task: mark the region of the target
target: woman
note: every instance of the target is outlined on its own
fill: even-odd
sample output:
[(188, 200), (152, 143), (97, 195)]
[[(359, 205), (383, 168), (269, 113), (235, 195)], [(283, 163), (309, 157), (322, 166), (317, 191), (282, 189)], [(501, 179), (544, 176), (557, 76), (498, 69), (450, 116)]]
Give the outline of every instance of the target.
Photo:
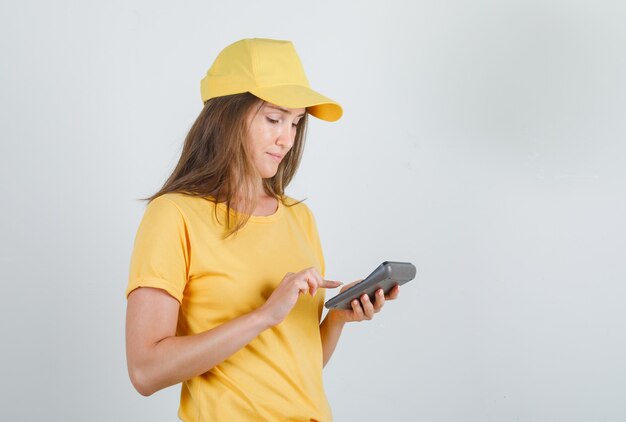
[[(332, 417), (322, 386), (322, 369), (332, 355), (345, 322), (369, 319), (384, 306), (385, 298), (379, 290), (374, 304), (366, 296), (354, 302), (350, 311), (330, 311), (320, 325), (325, 289), (338, 287), (342, 283), (323, 279), (325, 265), (314, 219), (307, 207), (283, 194), (300, 162), (308, 113), (329, 122), (341, 118), (340, 105), (312, 90), (291, 42), (262, 39), (245, 39), (228, 46), (218, 56), (200, 86), (205, 106), (188, 134), (179, 163), (164, 187), (152, 197), (136, 235), (129, 276), (126, 336), (128, 369), (133, 386), (144, 396), (182, 381), (179, 417), (184, 421), (305, 420), (331, 421)], [(394, 299), (399, 293), (397, 286), (386, 299)]]

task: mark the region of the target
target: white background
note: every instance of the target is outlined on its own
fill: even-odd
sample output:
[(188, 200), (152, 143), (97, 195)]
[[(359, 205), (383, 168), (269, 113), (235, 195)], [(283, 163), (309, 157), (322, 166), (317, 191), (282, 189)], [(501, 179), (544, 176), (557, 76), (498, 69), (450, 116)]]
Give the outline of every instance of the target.
[(124, 346), (125, 290), (131, 247), (145, 204), (137, 199), (155, 193), (174, 167), (186, 132), (201, 109), (199, 82), (222, 47), (247, 36), (293, 40), (314, 88), (342, 103), (346, 114), (337, 124), (312, 120), (302, 168), (287, 193), (306, 202), (316, 215), (327, 261), (327, 278), (351, 281), (364, 276), (383, 260), (408, 260), (418, 265), (418, 276), (373, 322), (349, 325), (325, 374), (326, 389), (337, 421), (626, 421), (626, 262), (626, 7), (623, 1), (561, 0), (389, 1), (372, 3), (360, 1), (311, 2), (3, 1), (0, 7), (0, 240), (2, 283), (0, 370), (0, 420), (175, 421), (180, 387), (176, 386), (144, 398), (134, 391), (127, 377)]

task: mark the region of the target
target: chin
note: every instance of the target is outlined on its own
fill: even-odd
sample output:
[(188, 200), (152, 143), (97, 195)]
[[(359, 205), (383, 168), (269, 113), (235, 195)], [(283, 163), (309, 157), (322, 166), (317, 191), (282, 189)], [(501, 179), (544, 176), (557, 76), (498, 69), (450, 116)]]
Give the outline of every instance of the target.
[(260, 172), (262, 178), (265, 179), (269, 179), (274, 177), (277, 173), (278, 168), (275, 169), (265, 169), (265, 170)]

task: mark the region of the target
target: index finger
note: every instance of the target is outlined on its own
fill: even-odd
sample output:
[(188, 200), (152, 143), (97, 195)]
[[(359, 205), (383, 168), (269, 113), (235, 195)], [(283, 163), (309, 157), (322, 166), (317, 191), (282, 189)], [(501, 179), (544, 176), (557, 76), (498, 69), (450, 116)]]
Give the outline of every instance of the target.
[(341, 292), (345, 291), (357, 284), (364, 280), (362, 279), (360, 279), (343, 286), (341, 290)]
[(319, 287), (328, 288), (335, 288), (341, 286), (343, 283), (339, 281), (329, 280), (323, 279), (322, 282)]

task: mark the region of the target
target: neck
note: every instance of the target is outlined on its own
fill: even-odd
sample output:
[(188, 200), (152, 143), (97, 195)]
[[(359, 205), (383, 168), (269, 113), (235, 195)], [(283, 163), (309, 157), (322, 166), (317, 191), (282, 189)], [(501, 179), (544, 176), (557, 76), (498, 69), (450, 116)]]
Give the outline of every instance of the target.
[[(263, 180), (259, 178), (257, 183), (253, 184), (252, 195), (252, 199), (256, 202), (257, 206), (264, 200), (272, 197), (266, 193), (263, 184)], [(231, 202), (231, 207), (242, 212), (243, 208), (243, 204), (241, 203), (242, 197), (238, 194)]]
[(255, 185), (253, 192), (253, 196), (257, 201), (266, 198), (270, 197), (271, 196), (266, 193), (263, 182), (263, 179), (259, 178), (257, 183)]

